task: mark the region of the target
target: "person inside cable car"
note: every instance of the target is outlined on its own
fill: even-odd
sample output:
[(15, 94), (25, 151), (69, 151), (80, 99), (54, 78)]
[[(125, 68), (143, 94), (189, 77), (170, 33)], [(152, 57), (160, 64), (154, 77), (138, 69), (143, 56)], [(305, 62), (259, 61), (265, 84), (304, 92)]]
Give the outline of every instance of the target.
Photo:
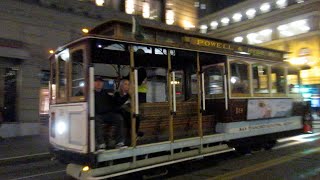
[[(115, 110), (115, 106), (116, 104), (112, 95), (108, 94), (108, 92), (104, 89), (103, 88), (104, 84), (104, 80), (101, 76), (97, 76), (96, 75), (94, 84), (95, 88), (95, 111), (96, 115), (95, 119), (96, 137), (97, 146), (98, 150), (102, 150), (106, 148), (107, 147), (104, 137), (105, 139), (104, 132), (104, 128), (103, 124), (110, 124), (115, 127), (115, 138), (116, 143), (115, 147), (118, 148), (123, 148), (127, 147), (124, 144), (125, 140), (124, 131), (124, 120), (121, 114), (117, 113)], [(109, 142), (110, 144), (110, 139), (108, 139), (108, 144)]]
[[(129, 93), (130, 85), (130, 81), (127, 79), (123, 79), (120, 81), (119, 90), (120, 91), (115, 92), (114, 97), (116, 103), (116, 107), (118, 107), (117, 113), (118, 112), (123, 116), (124, 120), (124, 126), (126, 130), (127, 135), (130, 135), (131, 124), (131, 120), (130, 97)], [(138, 130), (140, 122), (140, 118), (137, 118), (136, 121), (137, 124), (136, 129), (137, 136), (139, 137), (143, 136), (144, 133), (139, 131)]]

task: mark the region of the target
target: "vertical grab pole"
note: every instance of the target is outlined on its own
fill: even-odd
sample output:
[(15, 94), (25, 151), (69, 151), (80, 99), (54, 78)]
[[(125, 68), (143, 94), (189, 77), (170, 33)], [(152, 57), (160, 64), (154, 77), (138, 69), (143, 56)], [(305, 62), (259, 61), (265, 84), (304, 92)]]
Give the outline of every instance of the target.
[(95, 152), (95, 119), (94, 121), (95, 113), (95, 102), (94, 85), (94, 67), (89, 67), (89, 104), (90, 126), (90, 150), (91, 152)]
[[(202, 77), (203, 73), (201, 73), (200, 60), (199, 53), (198, 51), (196, 56), (197, 66), (197, 73), (198, 97), (198, 107), (197, 105), (198, 113), (198, 134), (200, 138), (201, 142), (200, 152), (201, 152), (203, 147), (202, 146), (203, 129), (202, 128), (202, 114), (204, 106), (202, 105), (206, 103), (205, 102), (205, 98), (204, 100), (203, 97), (204, 83), (202, 81)], [(203, 101), (204, 103), (200, 103)]]
[(224, 94), (225, 98), (224, 96), (225, 100), (225, 110), (228, 110), (228, 93), (226, 93), (230, 91), (227, 91), (227, 76), (228, 75), (224, 74)]
[(172, 72), (172, 80), (173, 84), (172, 82), (173, 86), (172, 84), (173, 93), (172, 91), (173, 97), (172, 96), (173, 99), (173, 113), (176, 113), (176, 85), (175, 76), (175, 72)]
[(134, 78), (135, 82), (134, 80), (135, 84), (134, 86), (135, 88), (135, 114), (138, 115), (139, 115), (139, 105), (138, 90), (138, 71), (136, 68), (134, 71)]
[(202, 109), (204, 112), (206, 108), (205, 99), (205, 93), (204, 78), (204, 73), (201, 73), (201, 77), (202, 91)]
[[(173, 80), (172, 80), (174, 72), (173, 74), (172, 70), (171, 61), (171, 57), (170, 50), (167, 50), (168, 54), (168, 92), (169, 110), (169, 140), (172, 144), (174, 142), (174, 138), (173, 119), (174, 112), (173, 101)], [(171, 147), (171, 155), (173, 155), (173, 150)]]
[[(137, 111), (136, 107), (137, 101), (137, 93), (136, 73), (134, 62), (134, 50), (132, 46), (132, 45), (129, 46), (130, 56), (130, 80), (131, 84), (130, 89), (131, 101), (132, 99), (131, 108), (131, 146), (134, 147), (136, 146), (136, 119)], [(134, 156), (134, 160), (135, 162), (135, 158)]]

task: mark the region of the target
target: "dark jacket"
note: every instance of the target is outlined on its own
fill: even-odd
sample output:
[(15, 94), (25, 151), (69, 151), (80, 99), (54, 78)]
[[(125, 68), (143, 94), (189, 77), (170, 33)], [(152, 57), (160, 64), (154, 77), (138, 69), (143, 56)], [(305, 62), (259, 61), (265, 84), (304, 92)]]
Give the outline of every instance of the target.
[(109, 95), (107, 91), (103, 89), (103, 90), (99, 91), (101, 92), (95, 91), (95, 113), (98, 114), (104, 114), (109, 113), (114, 111), (116, 103), (115, 102), (113, 96)]
[(125, 111), (130, 112), (130, 98), (129, 94), (127, 94), (123, 96), (120, 95), (120, 92), (115, 92), (114, 96), (115, 104), (116, 102), (116, 106), (118, 113), (119, 111), (121, 112)]

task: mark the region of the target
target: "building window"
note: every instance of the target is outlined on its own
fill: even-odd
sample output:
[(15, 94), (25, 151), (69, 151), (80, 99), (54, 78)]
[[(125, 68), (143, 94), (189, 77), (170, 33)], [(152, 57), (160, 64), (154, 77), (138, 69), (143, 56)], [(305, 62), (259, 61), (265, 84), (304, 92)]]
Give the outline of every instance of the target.
[(173, 10), (171, 9), (167, 9), (166, 12), (166, 24), (170, 25), (174, 24), (175, 20), (175, 15)]
[(17, 120), (16, 117), (16, 110), (17, 90), (17, 77), (18, 71), (16, 68), (6, 67), (2, 68), (0, 65), (0, 118), (5, 122), (14, 122)]
[(247, 63), (236, 61), (238, 62), (231, 62), (230, 65), (230, 72), (231, 70), (230, 78), (231, 92), (233, 96), (235, 96), (239, 95), (243, 96), (243, 94), (248, 94), (249, 96), (249, 67)]
[(279, 37), (282, 38), (298, 35), (310, 31), (310, 27), (309, 27), (307, 19), (304, 19), (296, 21), (290, 23), (281, 25), (277, 27), (277, 29), (279, 32)]
[(126, 0), (125, 3), (125, 12), (128, 14), (134, 14), (135, 10), (135, 1), (133, 0)]

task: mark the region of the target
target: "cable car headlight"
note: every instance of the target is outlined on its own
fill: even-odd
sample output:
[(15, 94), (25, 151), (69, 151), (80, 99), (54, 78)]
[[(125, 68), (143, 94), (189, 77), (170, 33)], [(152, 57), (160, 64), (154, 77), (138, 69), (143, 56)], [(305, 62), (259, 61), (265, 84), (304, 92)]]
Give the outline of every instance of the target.
[(60, 135), (62, 135), (67, 129), (66, 123), (65, 122), (61, 122), (61, 121), (57, 123), (55, 127), (56, 132)]

